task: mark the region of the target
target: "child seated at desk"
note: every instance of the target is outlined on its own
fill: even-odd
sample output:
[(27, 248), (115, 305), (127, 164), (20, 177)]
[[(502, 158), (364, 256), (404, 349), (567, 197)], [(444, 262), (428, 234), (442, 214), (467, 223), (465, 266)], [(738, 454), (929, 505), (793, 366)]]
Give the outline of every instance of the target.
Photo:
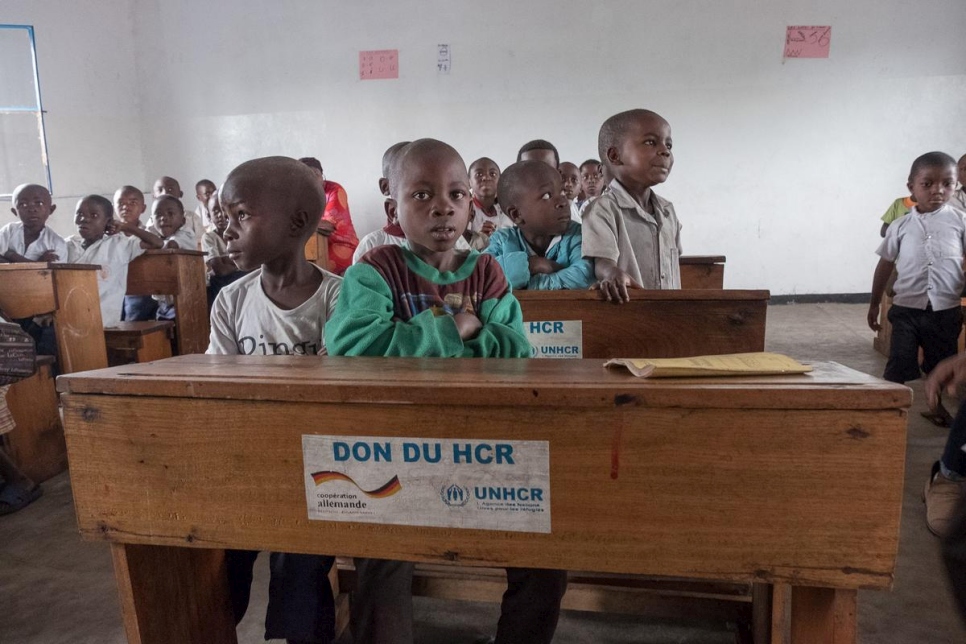
[(498, 189), (499, 199), (517, 226), (498, 230), (492, 235), (486, 253), (494, 256), (500, 264), (511, 286), (516, 289), (550, 290), (563, 289), (586, 289), (594, 283), (593, 263), (581, 256), (581, 225), (571, 220), (570, 200), (563, 189), (561, 174), (543, 162), (525, 161), (511, 165), (501, 176)]
[(595, 159), (588, 159), (579, 166), (580, 178), (580, 195), (578, 203), (578, 215), (582, 218), (586, 208), (601, 194), (601, 186), (603, 182), (601, 163)]
[[(405, 234), (392, 213), (386, 208), (387, 222), (383, 227), (364, 236), (353, 254), (353, 264), (358, 262), (368, 252), (374, 248), (385, 245), (406, 246), (406, 239)], [(409, 141), (396, 143), (385, 151), (382, 160), (382, 176), (378, 183), (380, 191), (385, 198), (384, 206), (388, 204), (390, 193), (389, 181), (390, 167), (395, 157), (405, 146), (409, 145)], [(470, 248), (470, 244), (461, 237), (457, 244), (457, 249), (466, 250)]]
[(577, 201), (581, 190), (581, 181), (578, 167), (574, 164), (569, 162), (561, 162), (559, 170), (562, 180), (563, 191), (568, 200), (569, 207), (571, 212), (571, 217), (573, 221), (580, 222), (579, 206)]
[[(180, 201), (183, 197), (183, 192), (178, 181), (168, 176), (163, 176), (156, 181), (153, 187), (153, 198), (156, 200), (163, 196), (170, 196)], [(195, 246), (185, 248), (191, 250), (200, 250), (200, 241), (206, 228), (200, 216), (196, 213), (191, 211), (185, 212), (182, 208), (185, 219), (184, 225), (192, 232)], [(152, 215), (148, 225), (150, 231), (159, 234), (152, 209)]]
[(483, 157), (473, 162), (469, 169), (469, 180), (472, 196), (472, 213), (464, 237), (473, 249), (482, 250), (486, 248), (490, 237), (496, 230), (513, 226), (513, 221), (506, 214), (498, 201), (497, 188), (501, 173), (496, 163), (489, 158)]
[[(456, 150), (442, 142), (426, 139), (413, 142), (402, 151), (390, 170), (391, 207), (409, 242), (409, 248), (386, 246), (373, 250), (346, 271), (340, 302), (326, 328), (327, 347), (332, 355), (373, 356), (522, 358), (531, 356), (518, 301), (513, 297), (499, 264), (490, 256), (471, 251), (457, 251), (455, 247), (471, 211), (466, 167)], [(411, 644), (413, 640), (412, 586), (414, 563), (356, 558), (357, 590), (351, 605), (351, 626), (355, 644)], [(496, 643), (550, 644), (555, 629), (567, 578), (566, 571), (507, 569), (508, 585), (497, 630)]]
[[(195, 233), (186, 223), (186, 215), (182, 202), (177, 198), (164, 194), (157, 198), (152, 205), (152, 215), (156, 229), (163, 241), (163, 249), (182, 249), (195, 250), (199, 245), (195, 238)], [(161, 320), (174, 320), (176, 316), (173, 297), (166, 295), (153, 295), (158, 304), (156, 319)]]
[[(146, 205), (143, 192), (134, 186), (124, 185), (115, 192), (113, 202), (115, 212), (122, 222), (140, 229), (146, 229), (141, 219), (146, 209)], [(137, 296), (124, 295), (124, 299), (121, 320), (126, 321), (137, 321), (154, 320), (158, 306), (157, 301), (149, 295)], [(122, 234), (130, 236), (130, 232)]]
[(613, 176), (609, 191), (597, 198), (582, 217), (583, 255), (595, 261), (595, 274), (605, 299), (617, 303), (630, 301), (628, 288), (661, 289), (680, 289), (680, 224), (671, 203), (655, 194), (652, 187), (666, 181), (673, 164), (671, 128), (665, 119), (650, 110), (636, 109), (617, 114), (607, 119), (600, 129), (598, 147), (606, 167)]
[[(963, 327), (961, 294), (966, 283), (962, 266), (966, 252), (966, 215), (947, 204), (956, 188), (956, 164), (952, 157), (942, 152), (931, 152), (917, 158), (911, 168), (908, 186), (916, 204), (909, 214), (891, 224), (877, 252), (880, 258), (874, 274), (867, 324), (875, 331), (879, 330), (880, 303), (888, 281), (894, 270), (899, 274), (894, 285), (895, 297), (887, 315), (892, 326), (890, 352), (883, 379), (901, 384), (930, 373), (938, 363), (958, 353), (958, 338)], [(962, 474), (951, 471), (954, 463), (945, 458), (936, 462), (924, 493), (927, 510), (927, 527), (937, 535), (946, 529), (962, 487)], [(939, 426), (948, 427), (953, 420), (937, 395), (923, 415)], [(923, 363), (918, 362), (920, 347), (923, 353)]]
[(213, 224), (210, 212), (209, 205), (212, 195), (216, 192), (217, 188), (213, 181), (206, 179), (202, 179), (196, 183), (196, 198), (199, 204), (195, 209), (195, 213), (199, 217), (206, 232), (210, 229)]
[(51, 203), (51, 195), (45, 187), (35, 184), (25, 184), (18, 187), (13, 191), (11, 212), (20, 220), (0, 227), (0, 259), (10, 262), (67, 262), (66, 241), (45, 225), (57, 206)]
[[(314, 355), (325, 352), (324, 324), (331, 314), (339, 294), (341, 278), (306, 261), (303, 247), (317, 229), (325, 204), (325, 195), (310, 169), (292, 158), (270, 157), (245, 162), (230, 173), (219, 194), (219, 204), (229, 219), (224, 235), (229, 259), (249, 274), (220, 290), (212, 309), (210, 343), (206, 353), (216, 355)], [(315, 555), (272, 553), (265, 639), (286, 639), (290, 642), (323, 643), (333, 642), (335, 621), (334, 600), (327, 576), (335, 558)], [(253, 567), (258, 551), (226, 551), (226, 561), (232, 605), (237, 625), (245, 614), (249, 600)]]
[(88, 195), (79, 200), (76, 207), (74, 220), (79, 234), (67, 238), (68, 263), (100, 265), (101, 269), (98, 273), (98, 285), (103, 327), (115, 326), (121, 319), (123, 300), (127, 287), (128, 264), (142, 254), (146, 248), (162, 248), (163, 242), (161, 238), (130, 223), (113, 221), (113, 208), (110, 201), (99, 195)]
[(229, 258), (224, 233), (228, 225), (228, 216), (220, 206), (217, 190), (211, 194), (206, 210), (209, 214), (212, 224), (211, 228), (206, 232), (202, 240), (202, 249), (206, 254), (206, 262), (208, 282), (207, 292), (209, 311), (221, 289), (239, 279), (248, 273), (239, 270), (236, 264)]

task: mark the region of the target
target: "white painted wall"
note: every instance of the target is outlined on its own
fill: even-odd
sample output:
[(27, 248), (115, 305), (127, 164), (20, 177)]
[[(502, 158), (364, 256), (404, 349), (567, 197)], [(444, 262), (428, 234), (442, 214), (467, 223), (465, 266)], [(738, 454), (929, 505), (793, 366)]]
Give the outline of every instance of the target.
[[(345, 185), (360, 235), (382, 224), (383, 213), (376, 183), (382, 151), (394, 141), (432, 135), (455, 145), (469, 162), (482, 154), (510, 164), (520, 143), (542, 137), (556, 143), (566, 161), (596, 156), (596, 132), (605, 117), (630, 107), (649, 107), (665, 115), (674, 130), (676, 166), (660, 193), (674, 201), (685, 227), (683, 239), (687, 254), (727, 254), (726, 285), (733, 288), (770, 288), (774, 294), (869, 291), (880, 216), (893, 199), (904, 194), (909, 164), (920, 153), (939, 148), (957, 156), (966, 152), (966, 7), (962, 0), (738, 1), (603, 0), (597, 3), (492, 0), (488, 3), (300, 0), (130, 0), (137, 81), (129, 71), (130, 33), (112, 57), (101, 40), (92, 45), (97, 55), (58, 57), (69, 71), (53, 77), (52, 43), (40, 44), (45, 96), (68, 97), (79, 84), (90, 94), (105, 84), (91, 82), (121, 75), (130, 101), (111, 93), (107, 103), (126, 135), (97, 136), (99, 156), (60, 127), (50, 156), (90, 164), (70, 173), (91, 191), (115, 186), (139, 169), (137, 155), (142, 148), (144, 186), (163, 173), (180, 178), (193, 207), (193, 182), (204, 176), (220, 182), (231, 168), (250, 157), (272, 154), (319, 156), (330, 178)], [(781, 61), (785, 29), (788, 24), (832, 24), (831, 59)], [(400, 49), (400, 80), (359, 82), (359, 49)], [(66, 2), (34, 11), (66, 14), (57, 34), (94, 12), (119, 24), (124, 2), (72, 10)], [(436, 43), (452, 45), (453, 73), (440, 77), (435, 70)], [(130, 135), (130, 102), (140, 99), (140, 136)], [(94, 119), (85, 107), (75, 118), (113, 125), (114, 118)], [(40, 3), (16, 2), (22, 13)]]
[[(78, 196), (88, 193), (112, 194), (115, 188), (126, 183), (141, 185), (145, 182), (141, 143), (139, 104), (140, 81), (135, 72), (132, 6), (129, 0), (100, 0), (80, 3), (69, 0), (5, 0), (0, 6), (0, 23), (34, 25), (45, 114), (56, 211), (48, 224), (62, 235), (73, 234), (73, 212)], [(9, 200), (0, 202), (0, 225), (12, 221)], [(4, 186), (0, 192), (10, 192), (13, 186)], [(44, 184), (42, 173), (34, 181)]]

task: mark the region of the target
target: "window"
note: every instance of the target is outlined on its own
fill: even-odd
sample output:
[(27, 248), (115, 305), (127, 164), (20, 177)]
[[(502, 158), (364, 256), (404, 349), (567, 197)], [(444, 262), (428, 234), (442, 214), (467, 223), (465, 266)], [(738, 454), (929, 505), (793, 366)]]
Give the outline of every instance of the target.
[(0, 86), (0, 197), (10, 197), (13, 189), (21, 183), (38, 183), (44, 179), (52, 193), (51, 178), (47, 150), (47, 144), (33, 26), (0, 24), (0, 78), (4, 79)]

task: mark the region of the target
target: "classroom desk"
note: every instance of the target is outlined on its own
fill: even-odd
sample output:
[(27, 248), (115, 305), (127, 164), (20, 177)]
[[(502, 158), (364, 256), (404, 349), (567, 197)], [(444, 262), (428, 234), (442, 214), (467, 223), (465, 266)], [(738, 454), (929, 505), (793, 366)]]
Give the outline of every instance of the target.
[(170, 295), (174, 297), (176, 312), (175, 328), (179, 355), (204, 353), (208, 345), (210, 328), (205, 281), (205, 267), (204, 252), (180, 249), (166, 250), (148, 250), (130, 263), (128, 271), (127, 295)]
[[(575, 353), (555, 354), (553, 347), (581, 346), (582, 358), (614, 358), (619, 357), (668, 358), (764, 351), (768, 290), (675, 290), (655, 291), (631, 290), (631, 302), (618, 305), (602, 300), (600, 292), (591, 290), (549, 291), (514, 291), (522, 307), (525, 330), (540, 357), (574, 357)], [(580, 321), (580, 332), (576, 331), (575, 321)], [(553, 322), (564, 323), (555, 327)]]
[(681, 288), (686, 290), (723, 289), (725, 256), (681, 256), (679, 260), (681, 283)]
[[(132, 643), (235, 643), (220, 548), (235, 548), (362, 556), (475, 566), (521, 566), (767, 583), (791, 603), (775, 607), (771, 644), (854, 644), (856, 636), (856, 589), (890, 589), (896, 566), (910, 390), (831, 363), (817, 363), (812, 375), (652, 381), (602, 369), (602, 361), (407, 359), (193, 355), (60, 377), (77, 519), (83, 538), (111, 542), (128, 639)], [(303, 435), (397, 437), (485, 442), (546, 441), (550, 532), (511, 532), (497, 513), (483, 529), (308, 520), (307, 489), (314, 490), (303, 461)], [(332, 490), (357, 492), (341, 481)]]
[(107, 367), (106, 350), (102, 323), (97, 276), (98, 266), (51, 263), (2, 263), (0, 267), (0, 309), (13, 318), (27, 318), (52, 313), (61, 374)]
[(325, 270), (330, 270), (328, 259), (328, 237), (317, 232), (306, 242), (305, 249), (305, 256), (307, 260), (317, 265)]

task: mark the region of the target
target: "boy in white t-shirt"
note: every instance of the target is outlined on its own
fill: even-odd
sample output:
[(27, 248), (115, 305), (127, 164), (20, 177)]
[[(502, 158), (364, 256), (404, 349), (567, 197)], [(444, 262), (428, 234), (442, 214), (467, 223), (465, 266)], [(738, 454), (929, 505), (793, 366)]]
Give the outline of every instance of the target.
[(57, 207), (51, 203), (51, 195), (45, 187), (35, 184), (24, 184), (16, 188), (12, 196), (12, 213), (20, 220), (8, 224), (0, 228), (0, 261), (17, 262), (65, 262), (67, 258), (66, 241), (46, 226), (47, 220)]
[[(224, 235), (229, 258), (241, 269), (253, 272), (220, 290), (212, 309), (209, 355), (313, 355), (325, 352), (324, 326), (334, 310), (342, 279), (306, 261), (303, 246), (316, 231), (325, 205), (325, 196), (311, 169), (292, 158), (270, 157), (245, 162), (230, 173), (219, 193), (219, 202), (229, 219)], [(332, 592), (327, 576), (335, 558), (327, 556), (271, 553), (271, 577), (265, 639), (287, 639), (291, 642), (334, 642), (335, 613)], [(241, 620), (248, 606), (253, 567), (258, 551), (229, 550), (225, 552), (229, 586), (236, 624)]]
[(123, 300), (127, 287), (128, 264), (142, 254), (146, 248), (161, 248), (164, 242), (157, 236), (130, 223), (113, 221), (113, 207), (109, 199), (99, 195), (88, 195), (79, 200), (76, 207), (74, 220), (79, 234), (67, 238), (67, 261), (71, 263), (99, 265), (98, 281), (103, 327), (115, 326), (121, 319)]

